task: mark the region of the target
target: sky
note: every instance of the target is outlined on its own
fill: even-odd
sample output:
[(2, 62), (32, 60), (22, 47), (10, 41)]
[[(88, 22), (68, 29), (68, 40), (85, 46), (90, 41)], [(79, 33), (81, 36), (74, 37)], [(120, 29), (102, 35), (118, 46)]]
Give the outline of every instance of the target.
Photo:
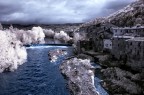
[(134, 1), (136, 0), (0, 0), (0, 21), (1, 23), (26, 24), (54, 24), (73, 23), (80, 23), (88, 21), (98, 17), (103, 17), (107, 16), (112, 13), (124, 7)]

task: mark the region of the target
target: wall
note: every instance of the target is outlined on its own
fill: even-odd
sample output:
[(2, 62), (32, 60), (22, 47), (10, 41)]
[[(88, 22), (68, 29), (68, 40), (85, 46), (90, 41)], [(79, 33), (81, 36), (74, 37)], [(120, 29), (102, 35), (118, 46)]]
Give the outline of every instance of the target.
[(93, 50), (93, 42), (91, 41), (84, 40), (82, 41), (78, 41), (77, 44), (77, 49), (78, 53), (83, 53), (81, 52), (85, 51)]
[(143, 69), (144, 65), (144, 41), (127, 41), (126, 44), (127, 42), (126, 46), (126, 50), (127, 60), (127, 64), (126, 62), (127, 66), (129, 66), (134, 70), (138, 71), (142, 71), (143, 70), (144, 71)]
[(126, 48), (128, 59), (132, 59), (135, 60), (140, 61), (144, 60), (144, 41), (127, 41)]
[(111, 52), (113, 56), (119, 60), (123, 59), (125, 55), (126, 41), (125, 40), (129, 38), (121, 38), (115, 37), (117, 38), (112, 38), (112, 51)]

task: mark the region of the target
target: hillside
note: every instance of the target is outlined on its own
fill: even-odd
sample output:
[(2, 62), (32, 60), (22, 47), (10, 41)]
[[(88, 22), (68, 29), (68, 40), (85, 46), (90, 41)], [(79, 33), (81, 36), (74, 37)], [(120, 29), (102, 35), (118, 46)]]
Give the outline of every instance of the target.
[(144, 0), (139, 0), (129, 5), (113, 14), (107, 17), (106, 20), (111, 23), (117, 26), (133, 26), (137, 24), (144, 24), (143, 20), (144, 22)]
[(133, 26), (139, 24), (144, 25), (144, 0), (136, 0), (136, 1), (128, 5), (122, 9), (106, 17), (102, 18), (96, 18), (96, 19), (89, 22), (87, 22), (81, 25), (81, 27), (86, 26), (88, 26), (101, 23), (110, 23), (117, 26), (122, 27), (129, 26)]

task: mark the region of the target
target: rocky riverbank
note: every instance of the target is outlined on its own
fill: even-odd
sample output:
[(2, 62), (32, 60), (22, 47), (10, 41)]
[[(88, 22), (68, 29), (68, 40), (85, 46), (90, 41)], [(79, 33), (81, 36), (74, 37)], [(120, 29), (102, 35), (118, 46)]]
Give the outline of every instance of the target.
[(110, 54), (106, 54), (90, 53), (89, 52), (86, 54), (79, 54), (80, 58), (85, 58), (85, 57), (93, 61), (95, 61), (100, 64), (102, 68), (101, 71), (101, 72), (103, 76), (103, 81), (102, 85), (109, 93), (113, 95), (116, 94), (136, 94), (140, 95), (144, 94), (144, 74), (143, 70), (137, 69), (135, 69), (135, 66), (137, 63), (129, 65), (128, 63), (124, 63), (121, 59), (121, 61), (119, 61), (113, 58)]
[(141, 75), (139, 74), (134, 74), (128, 71), (124, 70), (123, 70), (117, 67), (108, 67), (110, 68), (103, 69), (101, 70), (105, 78), (104, 82), (105, 80), (105, 85), (102, 85), (112, 94), (137, 94), (142, 95), (143, 91), (142, 93), (142, 87), (137, 83), (141, 81)]
[[(134, 67), (137, 63), (133, 64), (135, 65), (132, 64), (130, 64), (134, 66), (132, 66), (130, 67), (126, 62), (126, 64), (122, 61), (115, 60), (109, 55), (110, 56), (106, 55), (102, 55), (104, 56), (94, 56), (97, 57), (99, 60), (100, 65), (104, 68), (101, 71), (104, 77), (104, 80), (103, 87), (107, 90), (112, 94), (136, 94), (140, 95), (144, 94), (144, 72), (140, 70), (135, 70)], [(105, 58), (102, 57), (106, 56), (105, 57)]]
[(86, 59), (82, 59), (73, 58), (69, 59), (64, 62), (60, 65), (60, 69), (62, 73), (66, 78), (68, 82), (68, 87), (73, 95), (99, 95), (97, 91), (96, 90), (94, 83), (94, 70), (95, 68), (91, 65), (90, 60)]

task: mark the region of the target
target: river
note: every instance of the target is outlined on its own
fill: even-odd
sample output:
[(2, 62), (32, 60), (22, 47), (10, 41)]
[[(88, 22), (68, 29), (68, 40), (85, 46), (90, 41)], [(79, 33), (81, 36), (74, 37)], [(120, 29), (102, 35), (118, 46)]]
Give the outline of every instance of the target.
[[(71, 95), (66, 87), (66, 81), (61, 74), (59, 70), (59, 66), (60, 64), (64, 59), (65, 58), (70, 56), (73, 55), (73, 49), (72, 47), (60, 46), (34, 46), (32, 47), (28, 47), (27, 49), (28, 57), (27, 62), (22, 65), (14, 72), (9, 72), (1, 73), (0, 76), (0, 95)], [(69, 54), (65, 56), (61, 56), (55, 63), (51, 63), (49, 59), (48, 52), (49, 50), (58, 49), (60, 48), (65, 49), (68, 53)], [(101, 87), (97, 80), (98, 80), (96, 77), (96, 82), (98, 89), (99, 92), (105, 94), (103, 95), (107, 95), (107, 94)]]

